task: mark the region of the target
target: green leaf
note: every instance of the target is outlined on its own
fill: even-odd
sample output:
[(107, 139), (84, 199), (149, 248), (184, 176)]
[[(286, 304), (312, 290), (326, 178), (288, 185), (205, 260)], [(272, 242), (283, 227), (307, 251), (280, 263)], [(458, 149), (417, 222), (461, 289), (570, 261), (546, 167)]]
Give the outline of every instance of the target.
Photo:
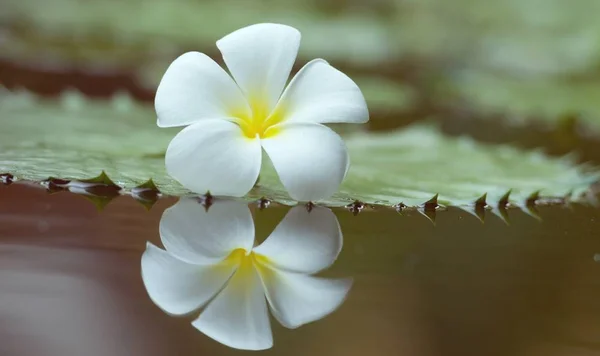
[[(351, 159), (351, 167), (339, 193), (328, 203), (349, 202), (356, 199), (369, 203), (388, 205), (403, 203), (409, 206), (422, 205), (437, 194), (439, 203), (444, 205), (473, 206), (485, 194), (487, 203), (493, 205), (510, 202), (523, 207), (536, 192), (543, 197), (580, 197), (599, 177), (598, 171), (577, 166), (572, 156), (553, 158), (536, 151), (526, 151), (506, 145), (489, 145), (478, 143), (468, 138), (451, 138), (443, 136), (434, 126), (419, 124), (400, 130), (384, 133), (356, 133), (345, 136)], [(275, 187), (275, 173), (261, 177), (261, 184)]]
[(49, 177), (64, 178), (85, 179), (97, 176), (103, 171), (117, 184), (130, 189), (144, 183), (151, 178), (159, 186), (172, 187), (171, 193), (180, 194), (186, 191), (175, 187), (174, 182), (166, 175), (162, 158), (170, 140), (179, 130), (157, 128), (155, 122), (156, 118), (151, 108), (140, 105), (129, 100), (124, 96), (120, 96), (110, 101), (96, 101), (88, 100), (75, 92), (64, 94), (60, 101), (42, 100), (34, 96), (23, 93), (15, 94), (5, 92), (0, 94), (0, 115), (3, 119), (0, 134), (0, 171), (18, 171), (17, 177), (40, 181)]
[(116, 186), (116, 185), (108, 176), (105, 171), (103, 171), (96, 177), (95, 177), (88, 179), (80, 179), (79, 181), (83, 183), (88, 183), (98, 185), (112, 186)]
[[(550, 197), (579, 197), (598, 177), (597, 171), (587, 171), (575, 164), (571, 157), (553, 158), (538, 152), (524, 151), (513, 147), (481, 144), (465, 138), (449, 138), (444, 136), (433, 126), (420, 124), (403, 130), (383, 133), (353, 132), (345, 135), (352, 163), (349, 173), (338, 194), (323, 203), (330, 205), (344, 205), (356, 201), (378, 205), (393, 205), (402, 203), (408, 206), (418, 206), (437, 196), (437, 203), (445, 205), (472, 206), (487, 193), (487, 204), (493, 204), (513, 202), (522, 206), (529, 200)], [(177, 133), (179, 129), (159, 129), (155, 123), (155, 114), (152, 108), (135, 103), (122, 96), (109, 101), (96, 101), (88, 100), (75, 93), (64, 95), (61, 100), (45, 100), (23, 93), (16, 94), (5, 92), (0, 94), (0, 115), (3, 119), (0, 134), (0, 173), (11, 173), (18, 179), (44, 181), (50, 177), (109, 185), (113, 182), (134, 195), (138, 192), (157, 193), (156, 188), (165, 194), (180, 195), (190, 193), (166, 175), (164, 167), (164, 153), (171, 138)], [(278, 179), (267, 158), (259, 182), (249, 195), (249, 200), (264, 197), (283, 203), (292, 203)], [(88, 180), (102, 172), (106, 173), (95, 180)]]

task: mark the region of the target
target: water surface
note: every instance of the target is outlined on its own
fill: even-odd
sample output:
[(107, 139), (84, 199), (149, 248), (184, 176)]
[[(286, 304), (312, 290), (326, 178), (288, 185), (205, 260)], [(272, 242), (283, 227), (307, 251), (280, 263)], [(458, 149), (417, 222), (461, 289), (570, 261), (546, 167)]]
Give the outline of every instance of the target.
[[(345, 209), (334, 210), (343, 232), (343, 248), (337, 260), (323, 275), (327, 277), (352, 277), (354, 282), (344, 303), (328, 316), (293, 330), (285, 329), (271, 317), (274, 347), (264, 353), (276, 355), (501, 355), (597, 355), (600, 349), (600, 264), (597, 257), (600, 252), (600, 213), (592, 207), (540, 207), (541, 222), (518, 210), (510, 210), (510, 226), (487, 211), (484, 224), (468, 213), (455, 209), (437, 212), (435, 225), (417, 212), (405, 216), (388, 209), (366, 210), (355, 216)], [(0, 355), (183, 355), (202, 354), (223, 355), (244, 353), (224, 346), (191, 327), (194, 316), (179, 318), (167, 315), (150, 300), (141, 279), (140, 260), (148, 240), (161, 247), (158, 227), (163, 211), (175, 203), (176, 199), (161, 199), (149, 211), (130, 197), (117, 197), (100, 212), (83, 196), (66, 192), (51, 194), (40, 188), (14, 184), (0, 188)], [(251, 204), (258, 241), (266, 238), (290, 208), (274, 206), (261, 210)]]

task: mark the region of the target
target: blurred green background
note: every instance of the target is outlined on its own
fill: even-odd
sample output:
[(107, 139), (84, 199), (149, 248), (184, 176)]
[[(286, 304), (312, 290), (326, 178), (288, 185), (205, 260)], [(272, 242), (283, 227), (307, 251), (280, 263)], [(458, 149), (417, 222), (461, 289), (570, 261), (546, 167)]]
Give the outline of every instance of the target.
[(40, 92), (52, 92), (61, 78), (46, 83), (43, 78), (28, 78), (23, 72), (34, 69), (53, 73), (80, 72), (121, 79), (121, 83), (96, 83), (97, 88), (81, 88), (93, 94), (104, 94), (121, 86), (143, 99), (150, 100), (159, 79), (170, 61), (186, 50), (199, 50), (219, 59), (214, 41), (236, 29), (257, 22), (279, 22), (297, 27), (303, 35), (297, 68), (312, 58), (323, 57), (351, 75), (364, 90), (375, 118), (384, 118), (400, 122), (441, 112), (470, 110), (478, 113), (477, 118), (489, 118), (497, 114), (507, 115), (507, 121), (522, 123), (531, 117), (540, 122), (558, 123), (564, 117), (578, 116), (589, 126), (599, 129), (600, 22), (596, 18), (600, 10), (600, 2), (593, 0), (503, 0), (494, 2), (479, 0), (305, 0), (252, 0), (248, 1), (186, 0), (161, 1), (157, 0), (3, 0), (0, 13), (0, 58), (3, 62), (0, 79), (8, 86), (28, 86)]

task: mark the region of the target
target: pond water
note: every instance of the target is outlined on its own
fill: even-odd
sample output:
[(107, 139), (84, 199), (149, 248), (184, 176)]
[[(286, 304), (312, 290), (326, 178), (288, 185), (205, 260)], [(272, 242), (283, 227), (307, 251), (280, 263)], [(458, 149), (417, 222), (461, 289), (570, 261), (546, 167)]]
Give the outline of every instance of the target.
[[(540, 221), (518, 210), (509, 210), (509, 225), (487, 211), (484, 224), (468, 213), (456, 208), (437, 212), (434, 224), (418, 211), (404, 216), (391, 209), (364, 210), (355, 216), (345, 209), (334, 209), (335, 217), (318, 207), (308, 213), (304, 207), (292, 208), (273, 205), (261, 210), (256, 204), (250, 204), (258, 241), (264, 241), (281, 221), (298, 212), (308, 217), (300, 231), (319, 229), (338, 220), (343, 237), (340, 253), (319, 276), (325, 280), (351, 278), (351, 287), (338, 293), (338, 301), (328, 309), (304, 319), (311, 321), (295, 329), (284, 328), (270, 312), (273, 347), (263, 353), (275, 355), (546, 355), (599, 355), (600, 343), (600, 211), (580, 205), (540, 207)], [(0, 186), (0, 355), (230, 355), (244, 352), (226, 346), (194, 328), (191, 324), (203, 309), (183, 317), (171, 316), (159, 308), (150, 298), (142, 277), (141, 260), (148, 241), (162, 248), (159, 228), (164, 211), (177, 203), (177, 199), (163, 197), (149, 210), (127, 195), (115, 198), (101, 212), (84, 196), (67, 192), (51, 194), (38, 187), (16, 183)], [(175, 225), (197, 224), (190, 216), (204, 214), (204, 207), (198, 203), (197, 212), (178, 216)], [(304, 256), (308, 262), (321, 257), (318, 240), (312, 253)], [(209, 226), (227, 220), (228, 208), (224, 216), (203, 220)], [(224, 325), (223, 332), (245, 332), (241, 325)], [(223, 202), (216, 199), (208, 211), (217, 212)], [(204, 239), (206, 232), (200, 229), (194, 238)], [(329, 298), (326, 290), (315, 298)], [(320, 220), (319, 213), (327, 217), (327, 224)], [(235, 305), (220, 311), (228, 314)]]

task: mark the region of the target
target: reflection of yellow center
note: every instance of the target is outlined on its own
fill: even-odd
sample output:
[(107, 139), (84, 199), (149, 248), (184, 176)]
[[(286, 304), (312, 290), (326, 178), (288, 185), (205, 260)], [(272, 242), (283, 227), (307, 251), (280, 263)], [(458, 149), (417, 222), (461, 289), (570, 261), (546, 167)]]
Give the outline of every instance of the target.
[(238, 118), (237, 122), (245, 136), (249, 138), (266, 138), (274, 136), (279, 132), (278, 128), (273, 126), (283, 121), (283, 112), (284, 110), (279, 107), (272, 112), (269, 112), (268, 104), (266, 100), (248, 98), (251, 111), (250, 116), (243, 110), (234, 110), (231, 115)]
[(269, 259), (265, 256), (251, 251), (248, 255), (246, 250), (242, 248), (237, 248), (230, 253), (228, 257), (223, 262), (228, 265), (235, 265), (239, 266), (236, 273), (249, 277), (250, 273), (252, 272), (252, 268), (256, 268), (257, 271), (262, 274), (270, 263)]

